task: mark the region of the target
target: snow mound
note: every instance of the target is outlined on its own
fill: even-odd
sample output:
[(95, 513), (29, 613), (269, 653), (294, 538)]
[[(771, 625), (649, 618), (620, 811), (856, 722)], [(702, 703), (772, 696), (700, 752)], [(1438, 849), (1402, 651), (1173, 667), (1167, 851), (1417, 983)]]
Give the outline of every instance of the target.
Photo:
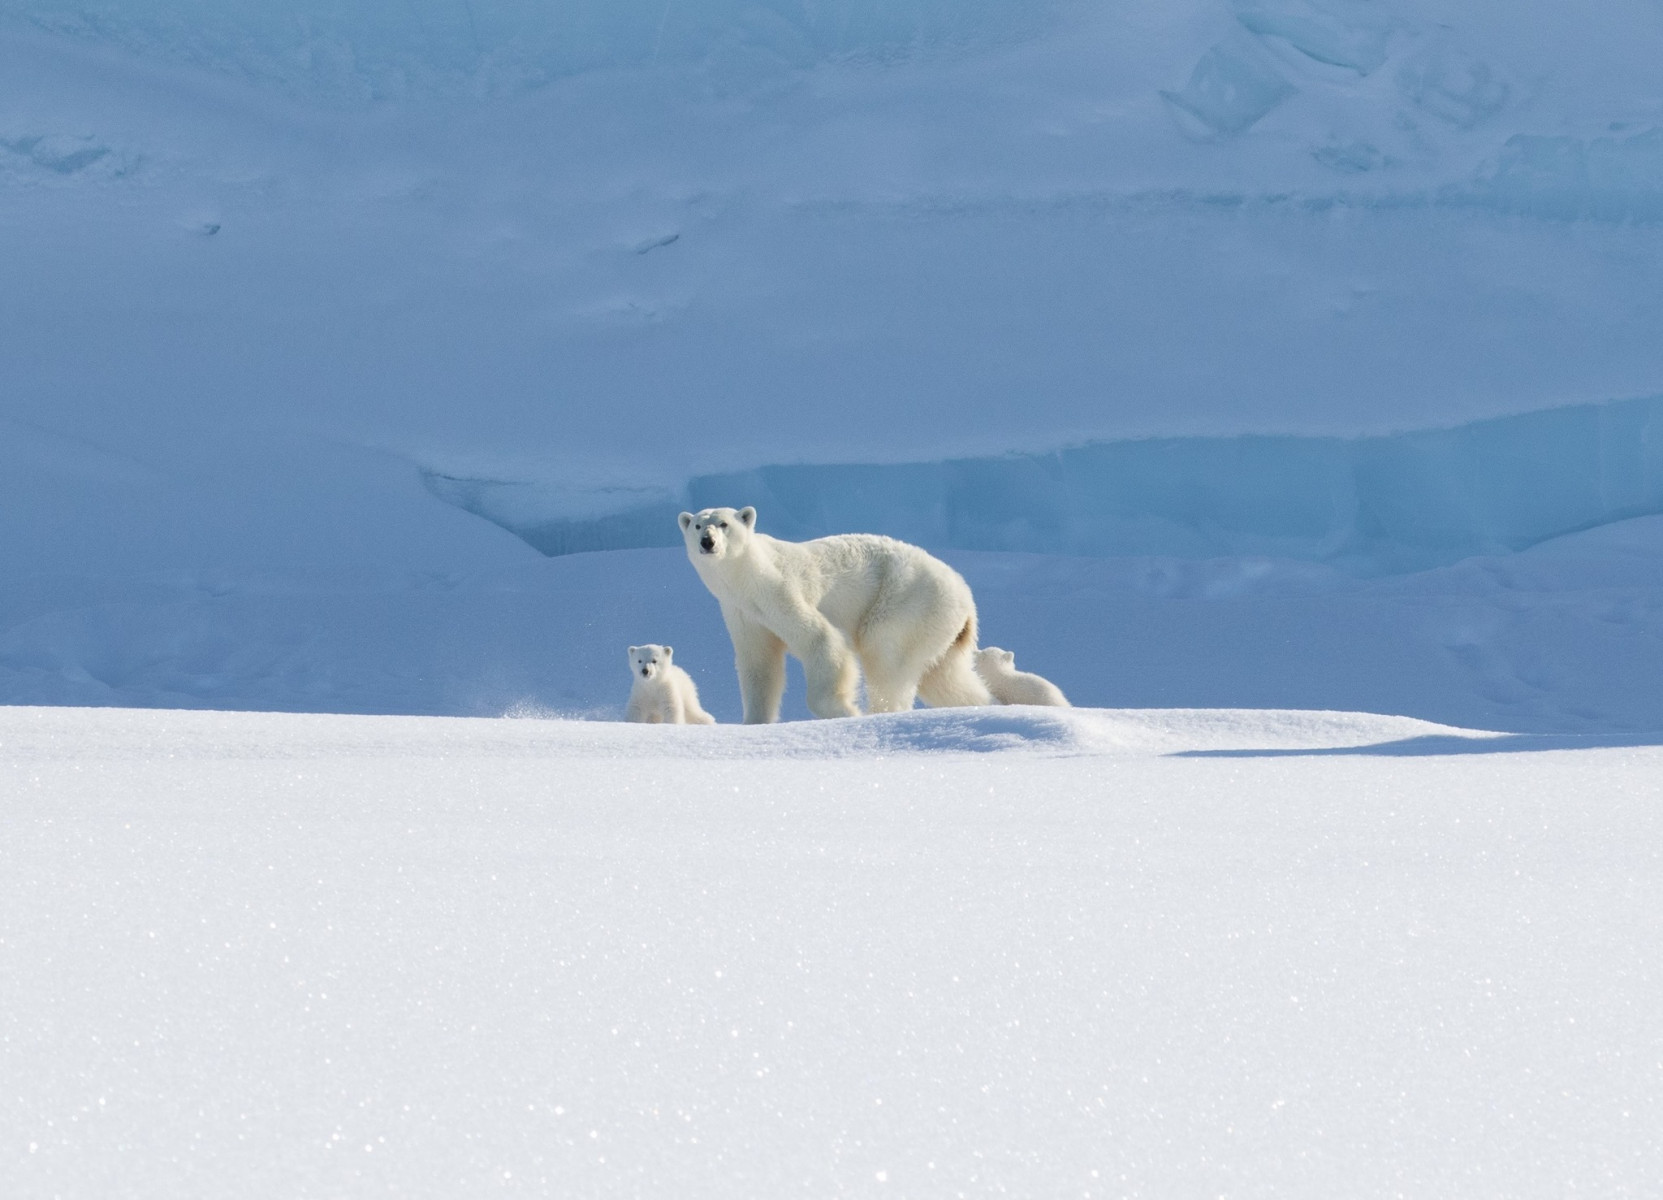
[(0, 708), (0, 756), (12, 762), (139, 761), (160, 757), (202, 760), (400, 759), (491, 757), (546, 759), (867, 759), (902, 755), (1020, 753), (1050, 756), (1147, 756), (1232, 751), (1319, 751), (1379, 745), (1429, 737), (1482, 739), (1500, 736), (1407, 718), (1372, 714), (1265, 710), (1148, 710), (1054, 709), (1012, 706), (990, 709), (943, 709), (761, 726), (645, 726), (613, 721), (528, 718), (448, 718), (126, 709)]

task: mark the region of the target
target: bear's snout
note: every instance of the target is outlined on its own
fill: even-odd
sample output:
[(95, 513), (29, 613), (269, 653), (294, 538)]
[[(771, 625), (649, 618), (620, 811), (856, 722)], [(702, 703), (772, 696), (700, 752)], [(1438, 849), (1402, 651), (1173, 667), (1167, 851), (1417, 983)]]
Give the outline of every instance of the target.
[(707, 531), (701, 536), (700, 543), (700, 548), (703, 553), (710, 553), (714, 551), (715, 547), (715, 542), (713, 536)]

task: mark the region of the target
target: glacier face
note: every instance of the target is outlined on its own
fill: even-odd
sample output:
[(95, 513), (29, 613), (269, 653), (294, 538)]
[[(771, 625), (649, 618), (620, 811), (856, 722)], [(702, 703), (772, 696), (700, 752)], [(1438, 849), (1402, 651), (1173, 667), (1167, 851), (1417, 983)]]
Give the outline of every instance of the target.
[(1324, 563), (1360, 576), (1425, 570), (1476, 555), (1516, 551), (1578, 530), (1663, 511), (1663, 397), (1541, 411), (1443, 429), (1358, 438), (1283, 436), (1159, 438), (1089, 444), (1051, 452), (893, 464), (774, 465), (691, 478), (682, 489), (584, 489), (423, 473), (434, 495), (506, 528), (545, 554), (676, 545), (680, 540), (675, 518), (680, 508), (756, 505), (764, 531), (793, 541), (855, 530), (882, 533), (932, 547), (1092, 556), (1267, 557)]

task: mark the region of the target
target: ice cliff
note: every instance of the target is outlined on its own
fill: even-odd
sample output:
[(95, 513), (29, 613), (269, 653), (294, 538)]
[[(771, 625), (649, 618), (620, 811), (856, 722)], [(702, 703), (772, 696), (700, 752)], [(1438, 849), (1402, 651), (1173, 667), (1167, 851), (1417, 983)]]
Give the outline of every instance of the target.
[(503, 526), (547, 555), (680, 544), (675, 516), (682, 508), (757, 505), (764, 531), (794, 540), (853, 530), (880, 532), (933, 547), (1095, 556), (1262, 556), (1320, 562), (1365, 575), (1421, 570), (1476, 555), (1520, 550), (1549, 539), (1605, 523), (1663, 512), (1663, 397), (1561, 408), (1435, 430), (1359, 438), (1276, 436), (1147, 439), (1086, 444), (1053, 452), (892, 464), (768, 465), (745, 471), (697, 476), (667, 495), (647, 489), (568, 489), (549, 484), (461, 478), (428, 470), (423, 479), (436, 496)]

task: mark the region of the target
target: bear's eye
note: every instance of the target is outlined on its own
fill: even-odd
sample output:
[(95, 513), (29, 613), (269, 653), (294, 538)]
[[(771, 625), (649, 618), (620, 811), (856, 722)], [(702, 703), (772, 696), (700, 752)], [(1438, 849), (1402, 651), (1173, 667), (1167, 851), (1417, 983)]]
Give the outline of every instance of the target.
[(720, 522), (717, 527), (723, 529), (727, 528), (726, 522)]

